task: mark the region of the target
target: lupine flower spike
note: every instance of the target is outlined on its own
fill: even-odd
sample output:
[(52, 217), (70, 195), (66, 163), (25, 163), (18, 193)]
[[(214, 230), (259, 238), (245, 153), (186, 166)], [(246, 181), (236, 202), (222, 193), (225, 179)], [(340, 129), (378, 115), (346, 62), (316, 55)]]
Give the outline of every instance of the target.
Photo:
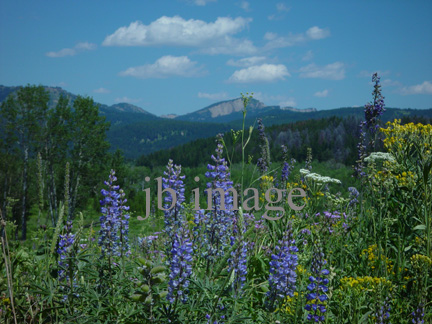
[(129, 207), (123, 204), (128, 200), (124, 199), (125, 194), (122, 190), (118, 191), (120, 189), (118, 185), (114, 185), (114, 183), (117, 179), (115, 176), (115, 171), (111, 170), (108, 183), (107, 181), (103, 182), (108, 186), (108, 190), (102, 188), (101, 192), (104, 197), (104, 199), (100, 201), (102, 215), (100, 218), (101, 227), (100, 231), (99, 244), (102, 250), (102, 255), (113, 256), (129, 255), (130, 253), (128, 241), (128, 236), (129, 216), (125, 211), (129, 210)]
[(275, 248), (275, 253), (271, 255), (269, 283), (269, 290), (267, 293), (268, 299), (268, 306), (272, 311), (278, 301), (285, 299), (287, 297), (293, 297), (296, 286), (295, 286), (297, 274), (296, 273), (296, 268), (298, 264), (298, 257), (295, 253), (299, 251), (295, 245), (295, 241), (292, 237), (291, 225), (289, 224), (286, 232), (283, 238)]
[(324, 303), (328, 298), (326, 294), (328, 290), (327, 284), (328, 286), (329, 280), (325, 276), (329, 275), (329, 270), (325, 269), (324, 266), (327, 262), (324, 258), (324, 254), (322, 251), (322, 247), (318, 245), (315, 252), (313, 256), (312, 262), (311, 271), (313, 275), (309, 277), (310, 284), (306, 288), (311, 292), (306, 295), (307, 300), (307, 304), (305, 308), (309, 313), (306, 320), (322, 323), (321, 322), (325, 321), (325, 316), (326, 308)]

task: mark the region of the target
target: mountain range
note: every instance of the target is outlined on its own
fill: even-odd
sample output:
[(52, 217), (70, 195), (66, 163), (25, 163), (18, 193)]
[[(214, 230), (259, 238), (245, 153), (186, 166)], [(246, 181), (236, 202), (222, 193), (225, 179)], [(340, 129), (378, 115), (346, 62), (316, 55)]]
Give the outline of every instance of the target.
[[(110, 106), (98, 103), (100, 113), (112, 124), (107, 135), (111, 146), (111, 150), (122, 149), (126, 158), (133, 159), (163, 149), (168, 149), (201, 138), (213, 137), (218, 133), (241, 128), (243, 120), (243, 102), (241, 98), (221, 101), (191, 113), (180, 115), (157, 116), (137, 106), (127, 103), (118, 103)], [(349, 107), (318, 111), (314, 108), (298, 109), (291, 107), (267, 106), (262, 102), (252, 98), (246, 108), (246, 125), (256, 125), (256, 118), (261, 118), (266, 126), (289, 123), (309, 119), (316, 119), (334, 116), (345, 117), (352, 115), (364, 116), (363, 107)], [(383, 121), (391, 120), (405, 116), (416, 116), (432, 118), (432, 109), (409, 109), (387, 108), (387, 112), (383, 116)], [(68, 97), (71, 104), (78, 96), (58, 87), (44, 87), (50, 94), (49, 107), (55, 107), (61, 94)], [(0, 103), (4, 101), (9, 95), (17, 91), (20, 87), (10, 87), (0, 85)]]

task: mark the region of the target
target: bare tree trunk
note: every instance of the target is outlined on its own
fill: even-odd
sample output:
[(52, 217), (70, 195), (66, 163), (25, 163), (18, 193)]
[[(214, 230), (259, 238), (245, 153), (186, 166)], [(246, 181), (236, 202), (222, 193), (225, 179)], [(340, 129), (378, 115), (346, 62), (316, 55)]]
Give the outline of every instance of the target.
[(79, 185), (80, 179), (79, 173), (77, 176), (75, 187), (73, 191), (73, 194), (71, 199), (71, 203), (69, 207), (69, 211), (68, 220), (72, 220), (73, 219), (72, 215), (74, 214), (74, 211), (76, 204), (77, 197)]
[(28, 150), (29, 150), (28, 146), (24, 146), (24, 164), (23, 179), (22, 208), (21, 221), (22, 231), (22, 235), (21, 239), (26, 241), (27, 226), (26, 228), (27, 223), (26, 214), (26, 199), (27, 195), (28, 167)]
[(51, 184), (50, 189), (50, 200), (52, 208), (51, 213), (51, 218), (53, 227), (57, 226), (56, 225), (57, 217), (57, 202), (56, 193), (55, 178), (52, 164), (50, 162), (50, 180)]

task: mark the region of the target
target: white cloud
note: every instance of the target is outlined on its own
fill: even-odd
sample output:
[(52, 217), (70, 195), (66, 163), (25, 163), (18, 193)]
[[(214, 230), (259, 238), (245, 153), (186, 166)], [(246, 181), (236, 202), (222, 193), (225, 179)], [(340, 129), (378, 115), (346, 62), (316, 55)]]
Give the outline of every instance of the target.
[(250, 3), (247, 1), (243, 1), (240, 3), (240, 7), (247, 12), (249, 12), (251, 10), (250, 7)]
[(92, 91), (95, 93), (105, 94), (110, 93), (110, 90), (106, 89), (102, 87), (94, 90)]
[(169, 56), (164, 56), (158, 59), (155, 63), (151, 64), (142, 65), (142, 66), (131, 67), (124, 71), (120, 72), (120, 76), (133, 76), (133, 77), (146, 79), (147, 78), (165, 78), (171, 76), (193, 77), (202, 75), (204, 72), (201, 67), (196, 66), (197, 62), (190, 61), (190, 59), (186, 56), (182, 56), (178, 57), (167, 55)]
[(239, 67), (247, 67), (255, 65), (262, 62), (267, 58), (263, 56), (251, 56), (253, 57), (248, 57), (237, 60), (230, 59), (227, 63), (227, 65)]
[(432, 82), (430, 81), (425, 81), (421, 84), (415, 85), (401, 88), (400, 92), (402, 95), (406, 95), (425, 94), (432, 94)]
[(376, 73), (377, 73), (379, 77), (382, 77), (390, 74), (390, 71), (383, 71), (379, 70), (375, 71), (362, 70), (359, 74), (358, 76), (361, 77), (367, 77), (371, 79), (373, 74)]
[(305, 53), (306, 54), (302, 57), (302, 61), (307, 61), (311, 60), (314, 56), (313, 52), (311, 51), (313, 50), (309, 50), (309, 51)]
[(141, 99), (133, 99), (125, 96), (123, 97), (119, 97), (114, 99), (115, 102), (118, 103), (123, 103), (121, 102), (130, 103), (137, 103), (141, 101)]
[(277, 3), (276, 6), (277, 11), (280, 12), (287, 12), (291, 9), (287, 7), (286, 6), (284, 3)]
[(319, 97), (327, 97), (328, 95), (328, 91), (326, 88), (325, 90), (316, 92), (314, 95), (314, 96)]
[(269, 15), (267, 18), (270, 20), (280, 20), (284, 18), (285, 13), (289, 12), (290, 8), (288, 7), (283, 3), (277, 3), (276, 5), (276, 9), (278, 13), (276, 14)]
[(288, 47), (293, 46), (300, 43), (305, 41), (306, 40), (303, 34), (290, 34), (287, 36), (278, 36), (276, 33), (268, 32), (264, 35), (264, 39), (268, 41), (266, 45), (265, 44), (265, 49), (274, 49)]
[(393, 86), (400, 87), (403, 85), (398, 81), (397, 81), (390, 79), (384, 79), (381, 83), (382, 86), (395, 87)]
[(251, 66), (247, 68), (235, 71), (228, 81), (230, 82), (239, 83), (264, 82), (270, 82), (278, 80), (284, 80), (284, 76), (291, 76), (287, 69), (284, 65), (263, 64), (258, 66)]
[(84, 42), (82, 42), (77, 44), (72, 48), (65, 48), (60, 50), (56, 52), (52, 51), (53, 52), (48, 52), (47, 51), (46, 56), (53, 58), (63, 57), (68, 56), (73, 56), (81, 52), (96, 49), (97, 45), (92, 43)]
[(195, 0), (192, 2), (196, 5), (200, 6), (204, 6), (208, 3), (212, 2), (216, 2), (218, 0)]
[(276, 33), (268, 32), (264, 35), (264, 39), (268, 41), (266, 45), (265, 44), (265, 49), (283, 48), (292, 46), (312, 40), (317, 40), (325, 38), (330, 36), (330, 32), (328, 28), (324, 29), (315, 26), (308, 29), (305, 33), (293, 34), (291, 33), (286, 36), (280, 36)]
[(257, 91), (259, 92), (254, 92), (254, 93), (253, 97), (269, 106), (275, 105), (279, 105), (280, 107), (295, 106), (296, 106), (296, 103), (295, 98), (286, 96), (287, 95), (270, 95)]
[(345, 65), (340, 62), (336, 62), (322, 67), (318, 66), (313, 63), (301, 68), (300, 69), (300, 77), (305, 78), (318, 78), (332, 80), (341, 80), (345, 78)]
[(290, 97), (292, 98), (287, 98), (289, 99), (279, 103), (279, 106), (283, 108), (284, 107), (294, 107), (296, 106), (296, 102), (294, 98)]
[(224, 100), (228, 98), (228, 94), (226, 92), (214, 93), (205, 93), (199, 92), (198, 95), (199, 98), (204, 98), (216, 101), (217, 100)]
[(224, 39), (213, 43), (206, 47), (204, 47), (199, 51), (202, 53), (214, 55), (219, 54), (242, 55), (244, 54), (249, 55), (255, 54), (257, 52), (257, 48), (253, 44), (252, 42), (246, 39), (245, 40), (241, 40), (230, 37), (225, 37)]
[(322, 29), (316, 26), (309, 28), (306, 32), (306, 34), (310, 39), (315, 40), (326, 38), (330, 36), (330, 32), (329, 29)]
[(186, 20), (179, 16), (169, 17), (163, 16), (147, 25), (139, 21), (132, 22), (129, 26), (119, 28), (112, 34), (106, 37), (102, 44), (106, 46), (183, 46), (200, 48), (202, 52), (213, 54), (238, 53), (250, 53), (257, 50), (249, 40), (236, 39), (231, 36), (240, 32), (248, 26), (252, 19), (239, 17), (233, 19), (229, 17), (219, 17), (213, 22), (208, 22), (192, 19)]

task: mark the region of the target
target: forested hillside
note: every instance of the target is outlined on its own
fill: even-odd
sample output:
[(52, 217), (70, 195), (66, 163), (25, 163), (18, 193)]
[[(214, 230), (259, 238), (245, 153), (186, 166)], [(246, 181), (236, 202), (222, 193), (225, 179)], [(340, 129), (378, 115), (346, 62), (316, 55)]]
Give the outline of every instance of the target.
[[(362, 118), (359, 113), (353, 114), (353, 109), (349, 108), (340, 110), (345, 117), (333, 117), (305, 120), (285, 124), (266, 127), (266, 133), (269, 138), (272, 159), (280, 161), (282, 156), (281, 145), (285, 145), (288, 149), (288, 156), (303, 162), (306, 158), (307, 148), (311, 147), (315, 159), (322, 161), (332, 160), (347, 165), (353, 165), (357, 158), (356, 154), (359, 132), (359, 125)], [(168, 150), (163, 150), (142, 156), (137, 159), (137, 165), (151, 167), (166, 165), (167, 160), (171, 158), (180, 164), (195, 167), (208, 164), (208, 156), (212, 154), (214, 143), (214, 137), (194, 141)], [(410, 110), (410, 114), (404, 114), (405, 110), (398, 110), (388, 109), (388, 115), (383, 120), (391, 119), (395, 116), (405, 115), (401, 118), (403, 123), (414, 122), (419, 122), (430, 125), (432, 118), (423, 116), (431, 115), (431, 111)], [(247, 154), (251, 156), (255, 164), (259, 154), (259, 143), (258, 132), (254, 128)], [(235, 148), (234, 162), (239, 162), (240, 144), (233, 145), (232, 132), (228, 132), (223, 136), (228, 148)], [(264, 124), (270, 119), (264, 119)], [(331, 111), (326, 113), (331, 116)], [(415, 114), (419, 112), (420, 117)]]

